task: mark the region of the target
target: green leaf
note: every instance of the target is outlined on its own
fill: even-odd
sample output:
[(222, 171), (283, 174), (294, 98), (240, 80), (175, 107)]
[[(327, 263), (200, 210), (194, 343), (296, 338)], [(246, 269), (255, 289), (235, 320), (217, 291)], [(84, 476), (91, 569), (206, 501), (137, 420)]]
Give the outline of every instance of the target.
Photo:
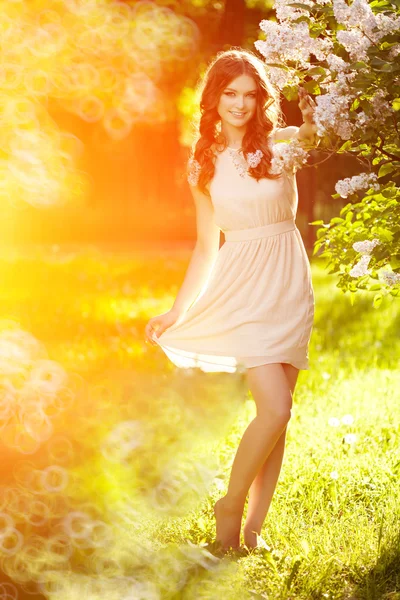
[(374, 227), (376, 234), (380, 237), (382, 237), (385, 241), (390, 242), (392, 242), (394, 237), (392, 232), (389, 230), (382, 227), (376, 227), (375, 229)]
[(270, 66), (280, 68), (287, 71), (291, 69), (286, 65), (281, 63), (266, 63), (267, 66)]
[(321, 243), (315, 243), (313, 250), (312, 255), (315, 256), (323, 244)]
[(335, 266), (330, 270), (329, 269), (328, 274), (332, 274), (340, 270), (339, 269), (337, 266)]
[(333, 217), (330, 222), (330, 224), (340, 224), (345, 222), (345, 219), (344, 219), (340, 217)]
[(391, 172), (395, 171), (398, 167), (391, 162), (389, 162), (380, 166), (378, 173), (378, 177), (382, 177)]
[(392, 106), (395, 111), (396, 111), (400, 110), (400, 98), (395, 98), (392, 103)]
[(377, 283), (372, 285), (368, 288), (369, 291), (373, 291), (380, 290), (382, 287), (381, 283)]
[(345, 151), (352, 146), (352, 140), (348, 140), (338, 149), (338, 153), (344, 152)]
[(357, 61), (355, 62), (350, 64), (349, 69), (358, 71), (359, 69), (364, 68), (369, 68), (369, 65), (363, 61)]
[(325, 75), (327, 71), (326, 70), (326, 69), (320, 66), (314, 66), (307, 70), (307, 75), (316, 75), (318, 74)]
[(385, 198), (392, 198), (397, 197), (398, 193), (398, 191), (396, 188), (392, 187), (382, 190), (382, 192), (377, 196), (381, 196), (381, 195)]
[(395, 65), (392, 64), (384, 61), (382, 61), (383, 63), (379, 69), (378, 66), (372, 68), (376, 72), (391, 72), (397, 70)]
[(378, 308), (380, 305), (382, 301), (383, 297), (382, 293), (378, 293), (374, 295), (373, 304), (373, 306), (374, 308)]
[(303, 82), (303, 86), (306, 90), (308, 92), (311, 94), (320, 94), (320, 88), (318, 84), (315, 80), (311, 80), (304, 83)]
[[(390, 2), (389, 4), (388, 0), (373, 0), (370, 4), (371, 8), (383, 8), (390, 7)], [(394, 0), (395, 5), (397, 1), (398, 0)]]
[(311, 13), (312, 9), (313, 8), (308, 5), (302, 3), (296, 2), (295, 2), (293, 3), (288, 4), (288, 6), (301, 9), (306, 10)]
[(319, 239), (326, 234), (326, 230), (324, 229), (319, 229), (316, 231), (316, 235), (317, 239)]
[(282, 90), (282, 92), (286, 99), (289, 101), (297, 100), (298, 98), (298, 92), (296, 88), (292, 86), (285, 86)]
[(346, 213), (350, 208), (352, 205), (353, 204), (349, 203), (347, 204), (341, 209), (339, 214), (342, 215)]
[(324, 224), (324, 221), (322, 220), (319, 220), (309, 223), (309, 225), (320, 225)]
[(390, 259), (390, 264), (392, 267), (392, 269), (395, 269), (400, 266), (400, 258), (395, 257), (397, 256), (392, 256)]
[(354, 212), (353, 211), (349, 211), (346, 216), (346, 222), (351, 222), (354, 215)]

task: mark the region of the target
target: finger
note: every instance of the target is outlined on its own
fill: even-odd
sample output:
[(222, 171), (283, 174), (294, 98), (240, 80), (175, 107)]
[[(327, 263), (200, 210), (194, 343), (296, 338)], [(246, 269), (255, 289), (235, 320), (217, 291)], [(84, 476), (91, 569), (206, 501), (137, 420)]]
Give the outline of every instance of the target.
[(145, 329), (147, 333), (150, 333), (154, 328), (154, 323), (153, 321), (149, 321), (146, 326)]
[(299, 100), (305, 104), (310, 104), (314, 103), (314, 101), (308, 93), (307, 91), (302, 88), (299, 88)]
[(309, 115), (313, 115), (315, 111), (315, 108), (309, 105), (308, 106), (302, 109), (302, 111), (303, 117)]
[(307, 98), (305, 97), (304, 97), (300, 99), (299, 103), (299, 107), (302, 109), (303, 109), (310, 105), (310, 104)]
[(151, 342), (153, 346), (156, 346), (157, 344), (158, 337), (156, 333), (154, 331), (151, 338)]
[(146, 325), (145, 329), (145, 333), (146, 339), (148, 342), (148, 343), (152, 343), (152, 339), (151, 338), (153, 330), (153, 326), (151, 322), (150, 322)]

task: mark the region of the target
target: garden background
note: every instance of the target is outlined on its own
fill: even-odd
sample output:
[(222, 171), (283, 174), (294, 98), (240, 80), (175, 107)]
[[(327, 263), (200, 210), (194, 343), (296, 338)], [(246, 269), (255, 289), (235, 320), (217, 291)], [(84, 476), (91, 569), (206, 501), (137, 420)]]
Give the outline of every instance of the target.
[[(374, 301), (375, 290), (343, 291), (337, 284), (338, 273), (327, 274), (327, 258), (314, 251), (317, 234), (313, 221), (337, 218), (350, 200), (335, 194), (335, 183), (360, 171), (355, 157), (334, 155), (314, 168), (320, 157), (319, 149), (311, 151), (309, 164), (298, 172), (299, 202), (297, 221), (310, 258), (316, 302), (315, 322), (310, 347), (310, 370), (299, 373), (281, 477), (257, 549), (218, 557), (209, 550), (216, 533), (212, 505), (226, 491), (231, 463), (241, 436), (256, 410), (243, 375), (176, 369), (159, 349), (145, 345), (144, 327), (150, 317), (169, 309), (182, 282), (195, 240), (195, 213), (185, 175), (196, 101), (195, 85), (210, 58), (219, 50), (238, 46), (251, 49), (261, 36), (259, 22), (276, 18), (273, 3), (262, 0), (115, 2), (88, 0), (1, 1), (1, 128), (2, 132), (0, 250), (0, 437), (1, 461), (0, 528), (0, 600), (39, 599), (69, 600), (304, 599), (400, 599), (399, 439), (400, 325), (399, 300), (394, 292)], [(302, 124), (296, 99), (281, 98), (287, 124)]]

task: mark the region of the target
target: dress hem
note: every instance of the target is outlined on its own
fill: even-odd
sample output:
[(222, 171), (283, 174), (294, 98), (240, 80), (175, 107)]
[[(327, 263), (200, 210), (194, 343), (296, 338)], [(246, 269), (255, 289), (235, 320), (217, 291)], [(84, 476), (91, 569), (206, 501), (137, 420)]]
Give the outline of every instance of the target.
[[(267, 356), (258, 355), (238, 356), (228, 355), (224, 352), (212, 351), (200, 351), (186, 350), (182, 348), (168, 346), (167, 344), (162, 344), (156, 337), (152, 337), (160, 347), (174, 364), (180, 368), (190, 368), (197, 367), (205, 371), (225, 371), (230, 372), (241, 371), (265, 364), (280, 363), (292, 364), (296, 368), (300, 370), (309, 370), (309, 364), (308, 359), (296, 358), (296, 355), (307, 352), (307, 346), (288, 349), (280, 354)], [(211, 356), (216, 360), (209, 360)]]

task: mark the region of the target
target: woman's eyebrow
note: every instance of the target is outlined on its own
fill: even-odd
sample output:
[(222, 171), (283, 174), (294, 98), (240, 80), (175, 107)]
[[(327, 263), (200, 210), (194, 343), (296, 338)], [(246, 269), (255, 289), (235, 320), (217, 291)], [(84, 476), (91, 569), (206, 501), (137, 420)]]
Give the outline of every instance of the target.
[[(234, 91), (236, 92), (237, 91), (236, 89), (227, 87), (228, 88), (224, 88), (224, 89)], [(248, 93), (256, 92), (257, 91), (255, 88), (254, 90), (250, 90)]]

